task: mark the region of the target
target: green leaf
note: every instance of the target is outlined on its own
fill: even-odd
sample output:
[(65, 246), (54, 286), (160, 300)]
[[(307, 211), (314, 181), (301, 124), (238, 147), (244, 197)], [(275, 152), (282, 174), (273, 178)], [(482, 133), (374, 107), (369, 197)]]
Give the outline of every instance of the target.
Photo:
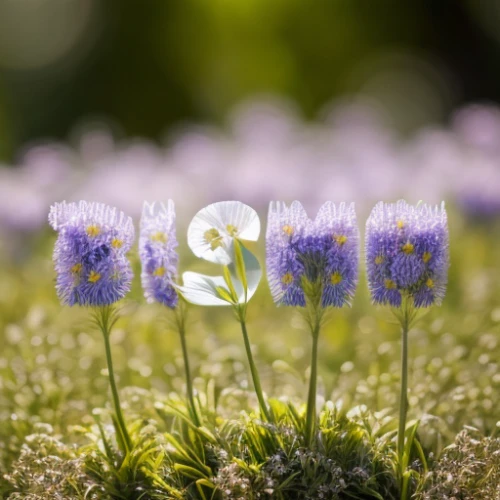
[(218, 297), (227, 302), (230, 304), (234, 304), (235, 302), (232, 297), (230, 292), (228, 292), (228, 290), (223, 287), (217, 286), (216, 288), (215, 286), (215, 291), (218, 296)]
[(239, 280), (242, 284), (245, 294), (245, 303), (247, 302), (248, 288), (248, 282), (246, 274), (246, 266), (241, 243), (236, 239), (234, 243), (235, 261), (235, 265), (236, 275)]
[(178, 472), (187, 477), (194, 480), (202, 479), (206, 479), (206, 476), (199, 470), (189, 466), (181, 464), (174, 464), (174, 469)]
[[(239, 271), (237, 268), (235, 263), (231, 263), (228, 267), (233, 277), (233, 282), (238, 293), (238, 301), (241, 305), (247, 303), (255, 293), (262, 277), (262, 269), (259, 262), (252, 252), (246, 249), (243, 245), (239, 244), (239, 248), (241, 251), (243, 262), (239, 264)], [(244, 270), (244, 278), (246, 285), (245, 289), (239, 275)]]
[(302, 473), (302, 471), (297, 471), (289, 476), (286, 480), (279, 484), (277, 490), (282, 490), (286, 488), (293, 480), (295, 477)]
[(207, 500), (207, 498), (203, 490), (203, 486), (204, 486), (213, 490), (214, 490), (210, 498), (213, 498), (213, 494), (215, 493), (216, 488), (215, 484), (210, 481), (207, 479), (200, 479), (196, 481), (196, 486), (199, 493), (201, 497), (205, 500)]
[(235, 305), (238, 301), (238, 295), (235, 289), (232, 279), (230, 271), (228, 267), (229, 266), (223, 266), (223, 275), (224, 279), (229, 291), (231, 298), (230, 302), (234, 303)]

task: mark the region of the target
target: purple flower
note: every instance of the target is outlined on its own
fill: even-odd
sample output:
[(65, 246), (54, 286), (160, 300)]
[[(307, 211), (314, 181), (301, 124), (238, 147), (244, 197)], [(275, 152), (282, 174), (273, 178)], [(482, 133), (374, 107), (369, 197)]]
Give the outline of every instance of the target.
[[(479, 189), (474, 192), (472, 189), (467, 193), (460, 193), (458, 197), (457, 203), (459, 207), (464, 213), (467, 216), (475, 222), (489, 221), (499, 216), (500, 214), (500, 188), (498, 182), (494, 182), (482, 189)], [(495, 189), (498, 193), (492, 193)], [(486, 182), (491, 182), (491, 180), (487, 180)]]
[(130, 289), (132, 274), (131, 267), (126, 255), (134, 240), (134, 228), (131, 218), (114, 208), (101, 203), (91, 203), (83, 201), (76, 203), (68, 203), (64, 201), (51, 206), (49, 216), (49, 224), (59, 233), (55, 246), (53, 257), (57, 274), (56, 290), (61, 302), (68, 305), (99, 306), (112, 304), (122, 298)]
[(288, 208), (283, 202), (272, 202), (270, 206), (266, 239), (267, 243), (266, 254), (268, 279), (273, 299), (278, 305), (297, 306), (305, 307), (306, 303), (306, 293), (303, 286), (309, 283), (321, 285), (321, 307), (341, 307), (350, 303), (355, 291), (358, 277), (359, 245), (359, 233), (356, 222), (354, 203), (347, 206), (342, 202), (337, 208), (332, 202), (326, 202), (320, 209), (314, 221), (308, 218), (304, 209), (300, 203), (295, 201)]
[(144, 203), (140, 226), (139, 251), (142, 264), (142, 283), (146, 299), (150, 302), (158, 302), (171, 308), (175, 308), (178, 302), (178, 295), (173, 285), (177, 274), (178, 256), (175, 249), (178, 245), (176, 238), (174, 201), (169, 200), (166, 206), (162, 203), (155, 202), (151, 204)]
[(449, 262), (447, 217), (444, 205), (433, 207), (422, 204), (415, 206), (408, 205), (403, 199), (394, 204), (378, 203), (372, 211), (366, 225), (366, 252), (368, 280), (373, 302), (397, 307), (401, 305), (403, 294), (412, 297), (415, 307), (427, 307), (433, 304), (440, 304), (445, 294)]

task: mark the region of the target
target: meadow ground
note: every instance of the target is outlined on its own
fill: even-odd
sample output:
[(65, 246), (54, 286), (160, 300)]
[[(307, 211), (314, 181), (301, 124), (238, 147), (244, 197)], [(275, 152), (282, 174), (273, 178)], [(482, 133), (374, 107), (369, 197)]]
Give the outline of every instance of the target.
[[(155, 499), (172, 498), (401, 498), (395, 451), (400, 375), (400, 331), (389, 309), (371, 305), (363, 271), (352, 308), (332, 309), (320, 337), (318, 405), (322, 409), (317, 436), (307, 448), (303, 436), (311, 340), (299, 314), (291, 308), (275, 308), (264, 279), (248, 308), (248, 327), (262, 383), (274, 413), (274, 424), (260, 421), (239, 327), (229, 308), (188, 307), (187, 340), (202, 426), (197, 429), (185, 405), (185, 378), (181, 346), (168, 309), (145, 303), (140, 284), (140, 266), (136, 250), (132, 254), (135, 276), (132, 292), (122, 301), (119, 320), (111, 336), (113, 356), (126, 419), (135, 446), (125, 459), (115, 438), (103, 341), (85, 308), (60, 306), (54, 290), (55, 275), (51, 258), (55, 235), (48, 228), (21, 243), (14, 254), (2, 256), (0, 288), (0, 471), (0, 490), (4, 498), (18, 499), (71, 498)], [(452, 208), (449, 213), (451, 263), (448, 290), (443, 305), (424, 312), (409, 334), (409, 429), (416, 429), (417, 440), (410, 457), (409, 493), (420, 499), (446, 498), (499, 499), (500, 478), (500, 274), (499, 259), (500, 229), (495, 222), (468, 221)], [(185, 246), (183, 231), (179, 230), (181, 269), (205, 270)], [(264, 263), (264, 244), (262, 240), (252, 248)]]

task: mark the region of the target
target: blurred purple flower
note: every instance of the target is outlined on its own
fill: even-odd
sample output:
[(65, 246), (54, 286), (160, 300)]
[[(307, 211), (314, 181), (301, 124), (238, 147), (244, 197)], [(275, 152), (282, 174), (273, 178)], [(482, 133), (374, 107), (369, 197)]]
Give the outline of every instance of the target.
[(447, 217), (444, 205), (432, 207), (422, 204), (415, 206), (408, 205), (403, 199), (394, 204), (379, 203), (374, 207), (366, 224), (366, 252), (368, 280), (373, 302), (399, 307), (405, 294), (412, 298), (416, 307), (427, 307), (433, 304), (440, 304), (445, 295), (449, 262)]
[(288, 207), (282, 202), (272, 202), (269, 211), (266, 240), (267, 244), (266, 253), (268, 279), (273, 299), (278, 305), (297, 306), (305, 307), (306, 303), (306, 294), (304, 290), (304, 280), (310, 283), (318, 283), (321, 287), (321, 307), (341, 307), (350, 303), (355, 291), (358, 275), (359, 247), (359, 233), (356, 222), (354, 204), (346, 205), (342, 202), (337, 208), (333, 202), (326, 202), (320, 209), (315, 220), (310, 220), (301, 204), (296, 200)]
[[(77, 152), (61, 144), (38, 145), (28, 149), (15, 169), (0, 167), (0, 233), (10, 236), (7, 243), (10, 247), (17, 238), (40, 229), (49, 206), (56, 199), (78, 200), (92, 198), (117, 207), (133, 217), (139, 216), (143, 199), (161, 199), (163, 186), (168, 183), (172, 191), (188, 193), (177, 201), (177, 224), (189, 223), (189, 219), (181, 219), (194, 208), (226, 199), (238, 199), (260, 211), (273, 199), (299, 199), (316, 209), (320, 199), (348, 199), (356, 202), (357, 213), (366, 215), (377, 200), (404, 198), (410, 202), (417, 201), (423, 191), (429, 204), (443, 199), (457, 201), (467, 215), (490, 217), (497, 213), (498, 155), (500, 140), (500, 109), (492, 105), (469, 107), (459, 110), (450, 128), (426, 127), (404, 141), (389, 124), (383, 108), (362, 96), (334, 102), (323, 114), (322, 121), (306, 122), (292, 103), (263, 96), (263, 100), (256, 100), (236, 107), (225, 130), (212, 126), (187, 126), (171, 133), (167, 147), (160, 147), (148, 141), (138, 139), (116, 142), (111, 131), (99, 123), (83, 128), (80, 133), (80, 147)], [(256, 164), (265, 174), (266, 183), (256, 172)], [(411, 173), (412, 183), (406, 182)]]
[(476, 221), (479, 220), (488, 220), (500, 216), (500, 193), (497, 193), (496, 196), (491, 196), (483, 191), (477, 191), (475, 192), (472, 191), (460, 194), (457, 201), (459, 207), (467, 216)]
[(500, 169), (496, 159), (488, 159), (482, 156), (470, 154), (467, 159), (468, 171), (461, 175), (458, 183), (457, 196), (457, 205), (466, 216), (474, 220), (474, 222), (489, 222), (496, 217), (500, 217)]
[(453, 117), (453, 129), (462, 141), (467, 145), (480, 150), (488, 154), (497, 154), (499, 150), (500, 132), (500, 109), (497, 105), (472, 104), (458, 110)]
[(68, 305), (99, 306), (112, 304), (122, 298), (129, 292), (132, 278), (132, 270), (126, 255), (134, 240), (134, 229), (131, 218), (114, 208), (101, 203), (94, 203), (81, 201), (77, 203), (58, 202), (50, 207), (49, 224), (59, 233), (55, 246), (53, 257), (57, 274), (56, 290), (61, 302)]
[(149, 203), (144, 203), (140, 226), (139, 251), (142, 264), (142, 285), (148, 302), (158, 302), (170, 308), (176, 308), (178, 301), (178, 296), (173, 284), (177, 274), (178, 256), (175, 249), (178, 245), (176, 237), (174, 201), (169, 200), (166, 206), (162, 203), (157, 202)]

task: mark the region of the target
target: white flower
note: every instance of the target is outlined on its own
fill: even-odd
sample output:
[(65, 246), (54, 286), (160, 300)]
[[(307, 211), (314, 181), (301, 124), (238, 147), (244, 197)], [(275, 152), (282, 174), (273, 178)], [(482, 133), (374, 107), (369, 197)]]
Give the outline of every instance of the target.
[(196, 256), (211, 262), (227, 265), (233, 261), (233, 243), (235, 238), (241, 240), (254, 241), (258, 239), (260, 231), (260, 221), (256, 212), (250, 207), (238, 201), (226, 201), (212, 204), (204, 208), (197, 213), (189, 225), (187, 237), (189, 246)]
[[(187, 301), (197, 305), (212, 306), (222, 306), (235, 305), (235, 303), (227, 299), (232, 294), (223, 276), (209, 276), (193, 272), (185, 272), (183, 275), (183, 286), (176, 287)], [(228, 266), (232, 284), (237, 297), (237, 303), (242, 304), (248, 301), (254, 294), (260, 281), (262, 273), (260, 264), (254, 255), (243, 247), (242, 248), (243, 259), (245, 264), (245, 272), (247, 283), (247, 289), (246, 293), (241, 282), (237, 277), (236, 267), (233, 263)]]

